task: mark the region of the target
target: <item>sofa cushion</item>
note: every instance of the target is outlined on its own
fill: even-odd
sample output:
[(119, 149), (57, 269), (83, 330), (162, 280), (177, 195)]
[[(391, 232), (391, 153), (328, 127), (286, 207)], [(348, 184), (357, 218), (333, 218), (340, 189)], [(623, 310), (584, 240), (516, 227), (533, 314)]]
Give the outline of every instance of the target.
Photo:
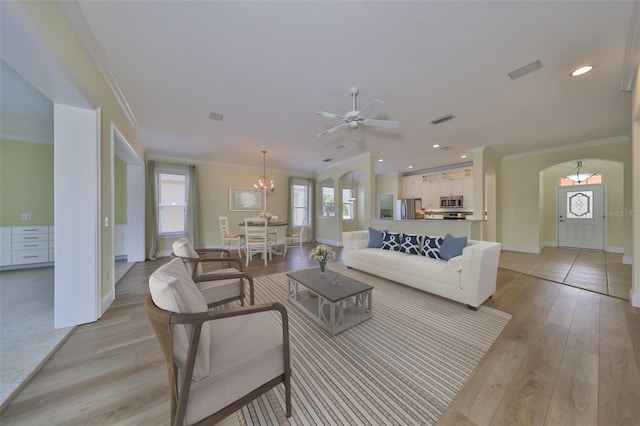
[(423, 237), (422, 235), (410, 234), (403, 233), (401, 238), (400, 251), (406, 253), (411, 254), (420, 255), (421, 250), (422, 246), (422, 241)]
[(464, 248), (467, 244), (467, 237), (454, 237), (450, 234), (446, 234), (442, 242), (440, 250), (440, 257), (445, 260), (461, 255)]
[[(427, 282), (432, 282), (445, 283), (455, 287), (461, 287), (461, 273), (454, 271), (448, 267), (448, 262), (441, 260), (437, 260), (422, 256), (404, 255), (393, 260), (388, 266), (391, 270), (401, 274), (410, 274), (415, 277), (416, 284), (422, 281)], [(413, 286), (420, 288), (423, 286), (414, 284)]]
[(382, 231), (369, 227), (369, 242), (367, 247), (370, 248), (381, 248), (383, 244), (383, 232), (389, 232), (387, 231)]
[(441, 259), (440, 254), (440, 248), (443, 241), (443, 237), (435, 237), (426, 235), (423, 237), (422, 254), (423, 256), (427, 256), (434, 259)]
[(381, 248), (384, 250), (397, 251), (400, 249), (401, 233), (392, 233), (394, 232), (383, 231), (383, 243)]
[[(191, 278), (181, 258), (175, 258), (152, 273), (149, 279), (149, 288), (154, 304), (164, 310), (177, 313), (195, 313), (208, 311), (208, 306), (203, 296)], [(205, 322), (202, 327), (193, 374), (193, 380), (200, 380), (209, 374), (210, 335), (209, 324)], [(176, 362), (181, 369), (185, 367), (192, 329), (192, 325), (174, 325), (173, 330), (173, 352)]]

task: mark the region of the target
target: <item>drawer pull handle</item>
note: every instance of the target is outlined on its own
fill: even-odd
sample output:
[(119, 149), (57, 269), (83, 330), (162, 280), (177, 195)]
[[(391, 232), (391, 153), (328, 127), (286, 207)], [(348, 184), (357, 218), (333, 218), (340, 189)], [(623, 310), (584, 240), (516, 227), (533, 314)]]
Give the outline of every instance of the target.
[(24, 258), (36, 258), (39, 256), (35, 255), (30, 255), (32, 256), (24, 256)]
[(36, 236), (32, 237), (24, 237), (25, 241), (27, 239), (36, 239), (39, 237), (34, 237)]
[(22, 247), (37, 247), (37, 244), (26, 244)]
[(35, 228), (26, 228), (25, 230), (24, 228), (24, 232), (27, 232), (36, 231), (39, 229)]

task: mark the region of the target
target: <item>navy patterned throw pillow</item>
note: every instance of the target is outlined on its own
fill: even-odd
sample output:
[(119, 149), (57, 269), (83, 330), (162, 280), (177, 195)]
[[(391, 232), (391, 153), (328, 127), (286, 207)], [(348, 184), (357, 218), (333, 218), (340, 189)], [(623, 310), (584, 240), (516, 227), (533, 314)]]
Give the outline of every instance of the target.
[(423, 236), (421, 235), (409, 234), (403, 233), (400, 246), (400, 251), (405, 253), (419, 255), (421, 254), (422, 242)]
[(440, 252), (440, 248), (444, 239), (441, 237), (423, 236), (422, 255), (427, 256), (434, 259), (441, 259)]
[(383, 232), (383, 243), (381, 248), (385, 250), (398, 251), (400, 247), (401, 237), (401, 233)]

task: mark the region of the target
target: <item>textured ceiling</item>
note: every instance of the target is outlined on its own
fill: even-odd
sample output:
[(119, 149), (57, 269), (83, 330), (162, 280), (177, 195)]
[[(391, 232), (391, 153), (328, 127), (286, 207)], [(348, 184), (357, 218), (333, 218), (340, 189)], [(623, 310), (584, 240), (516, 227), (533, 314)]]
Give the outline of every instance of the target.
[[(104, 57), (136, 120), (136, 130), (148, 154), (261, 167), (263, 150), (267, 150), (267, 168), (310, 174), (328, 165), (322, 159), (340, 161), (369, 150), (385, 161), (376, 165), (376, 173), (407, 172), (410, 164), (417, 170), (464, 162), (460, 156), (484, 145), (501, 154), (512, 154), (630, 134), (631, 93), (619, 90), (633, 2), (481, 2), (255, 2), (181, 1), (147, 2), (82, 1), (76, 4), (82, 13), (70, 18), (75, 27), (87, 27), (97, 43), (84, 36), (91, 53)], [(350, 88), (358, 85), (360, 108), (376, 98), (385, 101), (370, 118), (398, 120), (398, 129), (363, 128), (363, 142), (356, 142), (348, 128), (318, 139), (316, 134), (340, 122), (315, 115), (320, 110), (343, 114), (351, 109)], [(513, 81), (507, 73), (539, 59), (544, 68)], [(580, 78), (569, 78), (570, 70), (585, 64), (595, 65), (594, 71)], [(450, 113), (455, 119), (436, 126), (429, 121)], [(209, 112), (224, 114), (222, 122), (208, 119)], [(431, 149), (435, 142), (448, 149)]]

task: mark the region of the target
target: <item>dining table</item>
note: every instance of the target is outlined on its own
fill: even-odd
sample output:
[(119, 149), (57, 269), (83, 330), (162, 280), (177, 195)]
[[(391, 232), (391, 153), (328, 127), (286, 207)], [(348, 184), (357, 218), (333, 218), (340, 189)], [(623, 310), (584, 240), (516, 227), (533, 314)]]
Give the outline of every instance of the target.
[[(276, 236), (275, 243), (272, 247), (272, 252), (277, 255), (284, 255), (284, 248), (280, 251), (275, 248), (280, 245), (284, 245), (285, 240), (283, 237), (282, 243), (278, 243), (278, 234), (277, 230), (281, 227), (287, 227), (289, 222), (278, 220), (270, 220), (267, 224), (267, 228), (273, 228), (276, 230), (275, 235)], [(244, 230), (245, 224), (244, 222), (238, 225)], [(261, 224), (257, 221), (254, 225), (259, 226)], [(249, 220), (248, 225), (253, 225)]]

